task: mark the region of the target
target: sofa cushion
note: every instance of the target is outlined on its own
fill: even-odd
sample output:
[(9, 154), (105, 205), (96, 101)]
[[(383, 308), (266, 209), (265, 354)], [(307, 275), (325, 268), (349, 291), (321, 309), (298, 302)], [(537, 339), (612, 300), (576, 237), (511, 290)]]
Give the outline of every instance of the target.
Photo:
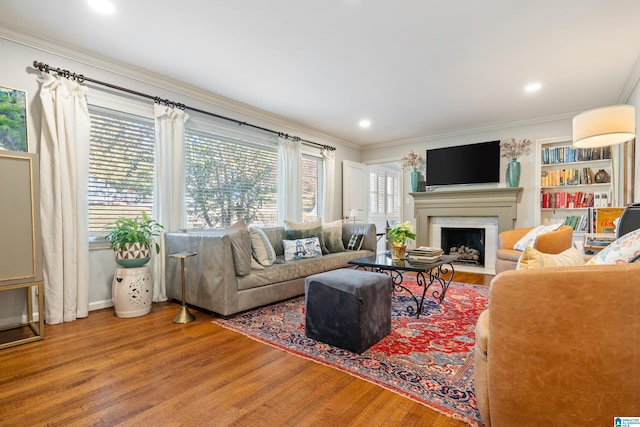
[(579, 250), (574, 247), (568, 249), (558, 254), (546, 254), (539, 251), (530, 246), (526, 247), (518, 261), (517, 268), (518, 270), (527, 269), (533, 269), (549, 267), (576, 266), (580, 266), (584, 265), (584, 260), (582, 255)]
[(323, 254), (328, 254), (329, 252), (326, 247), (323, 236), (322, 227), (322, 219), (320, 218), (312, 222), (306, 222), (300, 223), (284, 220), (285, 240), (294, 240), (313, 237), (317, 237), (319, 241), (321, 248)]
[(317, 237), (293, 240), (283, 240), (284, 252), (284, 256), (286, 261), (308, 258), (313, 258), (322, 256), (322, 252), (319, 241)]
[(250, 226), (249, 231), (251, 242), (251, 247), (253, 255), (258, 262), (263, 266), (268, 266), (273, 264), (276, 259), (276, 253), (267, 236), (263, 230), (260, 227)]
[(370, 256), (374, 252), (367, 250), (362, 250), (358, 251), (347, 251), (340, 253), (328, 254), (321, 257), (287, 261), (282, 257), (278, 257), (278, 263), (267, 267), (263, 270), (254, 270), (249, 276), (237, 277), (237, 282), (238, 290), (242, 290), (253, 289), (261, 287), (294, 280), (300, 280), (303, 282), (306, 277), (310, 275), (348, 266), (347, 262), (352, 259)]
[(323, 236), (326, 248), (329, 253), (333, 253), (344, 252), (345, 250), (342, 238), (342, 230), (343, 220), (337, 220), (332, 222), (322, 224)]
[(616, 264), (634, 262), (640, 255), (640, 229), (638, 229), (622, 236), (602, 250), (588, 261), (586, 265)]
[(558, 230), (564, 223), (556, 223), (558, 224), (544, 225), (535, 227), (526, 234), (519, 240), (514, 244), (513, 249), (523, 251), (528, 246), (533, 246), (536, 239), (539, 235), (547, 233)]

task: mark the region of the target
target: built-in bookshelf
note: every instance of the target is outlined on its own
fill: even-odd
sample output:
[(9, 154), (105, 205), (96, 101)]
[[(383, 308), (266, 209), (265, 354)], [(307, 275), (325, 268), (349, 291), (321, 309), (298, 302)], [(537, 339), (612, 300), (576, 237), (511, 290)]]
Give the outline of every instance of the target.
[(536, 168), (538, 178), (537, 187), (539, 198), (537, 213), (537, 224), (548, 224), (561, 222), (574, 227), (574, 239), (581, 239), (584, 233), (593, 232), (594, 209), (611, 206), (614, 187), (612, 176), (613, 170), (613, 147), (585, 148), (574, 148), (570, 137), (541, 140), (537, 141)]

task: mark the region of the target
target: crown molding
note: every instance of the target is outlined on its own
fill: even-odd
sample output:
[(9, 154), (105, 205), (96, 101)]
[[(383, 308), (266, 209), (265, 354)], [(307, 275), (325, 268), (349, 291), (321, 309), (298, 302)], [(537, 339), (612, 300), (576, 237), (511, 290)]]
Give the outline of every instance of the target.
[(640, 54), (639, 54), (634, 65), (627, 81), (623, 88), (619, 98), (618, 103), (622, 104), (626, 104), (628, 102), (631, 95), (640, 81)]
[(549, 122), (571, 118), (581, 111), (570, 112), (530, 119), (517, 121), (498, 123), (490, 125), (471, 128), (460, 129), (442, 133), (401, 140), (364, 145), (361, 148), (362, 151), (367, 151), (384, 148), (407, 145), (408, 144), (418, 144), (441, 139), (500, 130), (516, 127), (539, 124)]
[[(191, 85), (166, 77), (153, 71), (122, 62), (73, 46), (44, 39), (34, 34), (0, 24), (0, 38), (70, 60), (144, 84), (175, 93), (178, 97), (183, 96), (206, 103), (225, 110), (224, 114), (233, 113), (244, 116), (250, 117), (266, 127), (271, 126), (285, 133), (294, 134), (306, 139), (321, 139), (322, 143), (335, 144), (359, 150), (362, 146), (341, 139), (284, 117)], [(81, 74), (86, 74), (79, 70), (69, 70)], [(177, 98), (176, 102), (183, 102)], [(54, 67), (58, 64), (49, 64)]]

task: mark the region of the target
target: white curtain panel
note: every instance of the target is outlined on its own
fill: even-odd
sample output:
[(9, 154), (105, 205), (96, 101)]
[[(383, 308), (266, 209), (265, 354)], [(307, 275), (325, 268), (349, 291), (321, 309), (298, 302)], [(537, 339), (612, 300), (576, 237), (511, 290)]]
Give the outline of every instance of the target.
[(86, 99), (87, 88), (67, 79), (42, 73), (40, 96), (42, 107), (40, 145), (41, 206), (43, 245), (43, 269), (45, 296), (45, 321), (49, 324), (67, 322), (88, 316), (89, 300), (89, 277), (88, 212), (87, 192), (90, 130), (90, 120)]
[(302, 165), (301, 142), (298, 140), (294, 140), (278, 137), (278, 201), (277, 205), (278, 211), (278, 224), (282, 226), (285, 220), (300, 222), (302, 218)]
[(325, 222), (329, 222), (334, 220), (335, 204), (335, 151), (324, 148), (321, 152), (323, 159), (323, 202), (322, 217)]
[[(161, 105), (155, 103), (154, 107), (155, 119), (155, 170), (154, 193), (155, 198), (154, 213), (154, 219), (164, 226), (164, 232), (175, 231), (186, 227), (186, 220), (184, 215), (186, 186), (185, 181), (185, 153), (184, 146), (185, 124), (189, 117), (184, 110)], [(161, 250), (160, 255), (152, 255), (152, 266), (154, 287), (153, 302), (166, 301), (165, 264), (165, 252), (162, 235), (159, 239)]]

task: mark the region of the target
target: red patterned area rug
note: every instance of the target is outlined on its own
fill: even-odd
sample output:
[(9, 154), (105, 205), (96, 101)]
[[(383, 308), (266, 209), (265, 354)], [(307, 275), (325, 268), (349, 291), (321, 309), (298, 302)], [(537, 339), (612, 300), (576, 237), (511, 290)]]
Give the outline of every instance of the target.
[(474, 330), (477, 317), (487, 307), (488, 286), (474, 285), (452, 282), (441, 305), (428, 295), (425, 299), (424, 314), (418, 319), (407, 314), (406, 307), (413, 302), (406, 293), (394, 292), (392, 303), (392, 319), (391, 334), (360, 355), (328, 345), (306, 337), (305, 328), (304, 297), (299, 297), (239, 314), (230, 318), (212, 320), (217, 325), (243, 334), (256, 340), (343, 371), (373, 383), (425, 405), (430, 408), (473, 426), (482, 426), (473, 389), (473, 348), (475, 341)]

